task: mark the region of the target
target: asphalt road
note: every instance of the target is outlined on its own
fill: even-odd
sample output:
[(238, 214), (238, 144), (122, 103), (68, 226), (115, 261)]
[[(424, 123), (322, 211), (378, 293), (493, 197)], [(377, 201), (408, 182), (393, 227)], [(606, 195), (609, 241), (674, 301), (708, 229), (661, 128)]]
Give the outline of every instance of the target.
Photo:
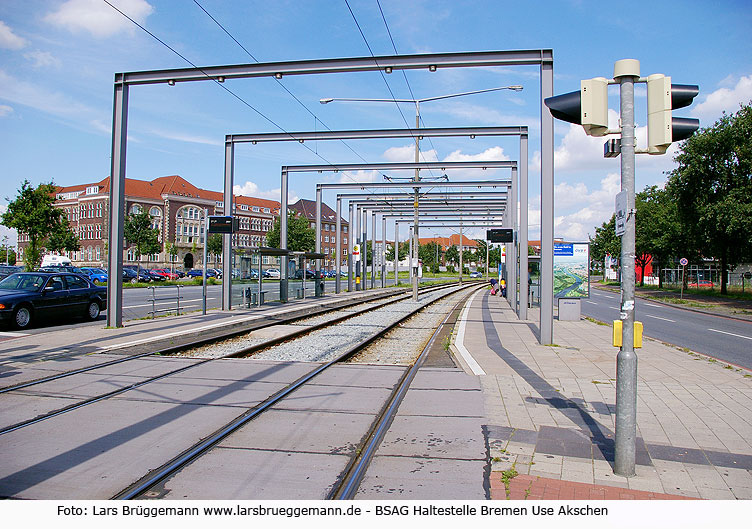
[[(635, 302), (636, 308), (636, 320), (643, 322), (644, 335), (653, 338), (711, 356), (723, 361), (752, 369), (752, 322), (743, 321), (725, 317), (691, 311), (637, 298)], [(582, 314), (604, 322), (609, 322), (619, 319), (619, 310), (620, 294), (594, 288), (590, 290), (591, 298), (582, 300)]]

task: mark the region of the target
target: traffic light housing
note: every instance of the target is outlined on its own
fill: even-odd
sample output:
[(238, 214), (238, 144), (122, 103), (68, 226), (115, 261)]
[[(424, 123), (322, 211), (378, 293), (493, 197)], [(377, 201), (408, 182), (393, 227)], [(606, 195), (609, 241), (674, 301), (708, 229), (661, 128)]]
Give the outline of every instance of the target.
[(580, 91), (563, 94), (544, 99), (544, 103), (550, 110), (553, 117), (568, 122), (582, 125), (586, 133), (591, 136), (605, 136), (608, 131), (608, 98), (607, 93), (608, 81), (603, 76), (590, 79), (582, 80)]
[(685, 85), (671, 84), (671, 77), (660, 74), (654, 74), (647, 77), (648, 135), (648, 154), (664, 154), (671, 143), (688, 138), (699, 128), (699, 120), (692, 118), (674, 118), (671, 114), (671, 110), (689, 106), (699, 92), (699, 87), (695, 85)]

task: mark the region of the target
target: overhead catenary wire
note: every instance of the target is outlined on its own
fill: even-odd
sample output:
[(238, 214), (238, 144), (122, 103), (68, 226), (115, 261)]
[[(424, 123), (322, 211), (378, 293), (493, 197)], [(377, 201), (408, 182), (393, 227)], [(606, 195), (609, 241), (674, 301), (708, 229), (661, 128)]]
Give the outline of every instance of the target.
[[(288, 135), (292, 138), (292, 134), (279, 124), (249, 103), (218, 80), (211, 76), (185, 56), (176, 50), (157, 36), (143, 25), (139, 23), (108, 0), (102, 0), (109, 6), (154, 39), (194, 68), (204, 74), (208, 80), (210, 80), (240, 102), (283, 133)], [(303, 144), (304, 147), (317, 157), (330, 165), (336, 165), (307, 145)], [(354, 182), (358, 182), (348, 174), (343, 171), (343, 174)]]

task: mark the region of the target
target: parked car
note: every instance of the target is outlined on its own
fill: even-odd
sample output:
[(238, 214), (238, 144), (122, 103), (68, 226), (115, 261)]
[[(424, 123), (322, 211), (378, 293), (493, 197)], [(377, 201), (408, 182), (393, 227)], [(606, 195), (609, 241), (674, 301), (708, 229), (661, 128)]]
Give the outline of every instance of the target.
[(483, 274), (481, 272), (477, 271), (472, 271), (474, 272), (471, 272), (469, 277), (472, 278), (482, 278)]
[(251, 269), (249, 272), (250, 279), (258, 279), (259, 277), (258, 270), (256, 269)]
[(207, 269), (207, 274), (208, 274), (210, 270), (212, 271), (213, 275), (213, 277), (220, 279), (222, 278), (222, 270), (220, 269), (212, 268), (212, 269)]
[(103, 283), (107, 283), (108, 279), (108, 275), (106, 271), (102, 269), (98, 268), (88, 267), (82, 267), (81, 272), (91, 281), (95, 284)]
[[(314, 279), (315, 275), (313, 271), (309, 270), (305, 270), (305, 278), (308, 280), (309, 279)], [(303, 273), (304, 271), (301, 269), (297, 269), (294, 275), (295, 280), (296, 279), (303, 279)]]
[[(197, 268), (192, 269), (185, 274), (190, 278), (203, 277), (203, 269)], [(207, 269), (207, 277), (216, 277), (216, 272), (212, 269)]]
[(692, 282), (688, 283), (688, 287), (691, 288), (714, 288), (714, 284), (712, 281), (708, 280), (700, 279), (701, 280), (696, 280)]
[(82, 269), (74, 266), (66, 265), (51, 265), (49, 266), (44, 266), (39, 269), (39, 271), (58, 272), (63, 272), (74, 273), (82, 275), (86, 275), (82, 270)]
[(138, 270), (134, 268), (127, 268), (123, 267), (123, 281), (133, 283), (142, 282), (147, 283), (153, 280), (152, 276), (147, 270), (143, 269)]
[(175, 280), (179, 279), (180, 275), (165, 268), (161, 268), (157, 269), (150, 270), (151, 273), (156, 274), (163, 276), (168, 280)]
[(0, 280), (5, 278), (14, 273), (20, 272), (24, 270), (24, 267), (20, 266), (6, 265), (0, 265)]
[(144, 269), (143, 272), (148, 275), (151, 279), (152, 282), (162, 282), (167, 281), (167, 277), (156, 272), (152, 270), (146, 269)]
[(278, 269), (268, 269), (263, 272), (263, 276), (264, 278), (275, 279), (280, 279), (280, 270)]
[(0, 281), (0, 321), (8, 322), (20, 329), (28, 328), (34, 321), (56, 321), (68, 315), (82, 316), (90, 320), (98, 319), (101, 311), (106, 310), (106, 288), (95, 285), (85, 278), (77, 274), (61, 272), (43, 272), (39, 271), (14, 273)]

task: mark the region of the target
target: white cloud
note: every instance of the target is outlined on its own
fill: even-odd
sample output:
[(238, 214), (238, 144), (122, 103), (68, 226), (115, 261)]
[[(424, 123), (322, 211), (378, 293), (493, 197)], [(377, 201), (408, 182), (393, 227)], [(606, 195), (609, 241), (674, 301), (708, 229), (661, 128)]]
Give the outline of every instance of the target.
[[(730, 114), (738, 112), (740, 104), (748, 104), (752, 99), (752, 75), (741, 77), (735, 85), (731, 88), (723, 87), (710, 93), (703, 102), (696, 105), (692, 110), (692, 114), (701, 119), (701, 126), (709, 126), (719, 118), (723, 111)], [(728, 83), (728, 78), (722, 82)]]
[(24, 57), (33, 63), (33, 67), (38, 68), (50, 67), (59, 68), (62, 64), (50, 52), (35, 51), (24, 54)]
[(356, 182), (360, 183), (375, 182), (379, 182), (383, 181), (383, 176), (381, 172), (377, 171), (346, 171), (340, 176), (339, 181), (342, 184), (346, 184)]
[(4, 117), (10, 115), (14, 111), (12, 107), (5, 105), (0, 105), (0, 117)]
[[(46, 21), (56, 26), (64, 28), (74, 33), (87, 32), (97, 38), (106, 38), (122, 32), (133, 34), (136, 28), (134, 24), (110, 6), (100, 0), (68, 0), (55, 11), (50, 13), (45, 17)], [(111, 0), (112, 4), (140, 24), (144, 24), (146, 19), (155, 9), (145, 0)]]
[[(538, 117), (503, 113), (488, 107), (461, 102), (438, 104), (434, 110), (441, 112), (470, 123), (491, 125), (495, 126), (504, 125), (516, 126), (520, 124), (527, 124), (530, 130), (539, 130), (540, 126), (540, 121)], [(507, 99), (519, 106), (520, 97), (514, 96)]]
[[(600, 187), (591, 191), (583, 182), (568, 183), (564, 182), (555, 186), (554, 193), (554, 205), (555, 209), (554, 226), (554, 237), (574, 241), (587, 241), (588, 234), (593, 235), (596, 227), (600, 227), (603, 222), (608, 221), (613, 213), (615, 195), (620, 191), (620, 176), (616, 173), (609, 173), (600, 180)], [(540, 238), (540, 224), (541, 218), (540, 195), (531, 198), (528, 210), (529, 238), (534, 240)]]
[[(233, 185), (233, 193), (236, 195), (272, 200), (279, 202), (281, 201), (281, 189), (278, 188), (266, 191), (261, 191), (255, 182), (248, 180), (242, 185)], [(288, 192), (288, 203), (291, 204), (297, 202), (300, 198), (293, 192)]]
[(0, 20), (0, 48), (10, 49), (15, 50), (24, 48), (28, 43), (25, 39), (15, 34), (12, 29)]
[(152, 129), (148, 132), (155, 135), (166, 139), (190, 143), (194, 143), (206, 145), (219, 146), (223, 145), (223, 142), (217, 139), (209, 138), (187, 134)]
[[(6, 244), (13, 245), (17, 244), (18, 235), (17, 230), (10, 228), (0, 224), (0, 244)], [(0, 216), (7, 211), (7, 204), (0, 204)], [(7, 236), (7, 240), (3, 239)]]
[(32, 83), (18, 79), (0, 69), (0, 98), (36, 109), (53, 115), (67, 117), (77, 117), (94, 114), (92, 109), (85, 105), (76, 101), (61, 93), (51, 91)]

